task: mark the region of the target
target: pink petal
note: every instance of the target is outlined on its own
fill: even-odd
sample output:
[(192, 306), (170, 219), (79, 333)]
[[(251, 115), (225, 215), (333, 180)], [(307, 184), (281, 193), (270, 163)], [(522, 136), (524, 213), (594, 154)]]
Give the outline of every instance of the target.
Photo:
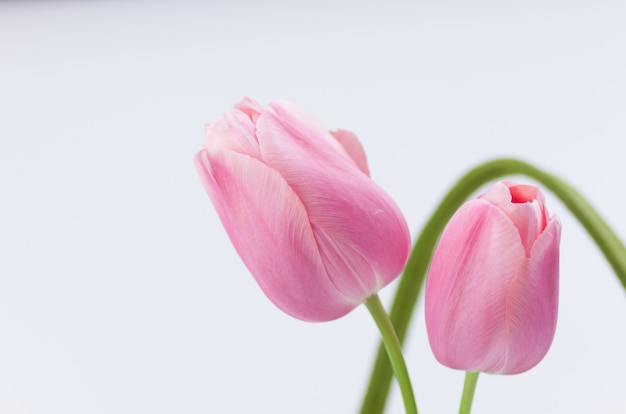
[[(219, 118), (207, 126), (205, 130), (205, 139), (204, 148), (222, 148), (249, 155), (254, 157), (260, 159), (260, 152), (259, 145), (256, 138), (256, 126), (253, 117), (252, 109), (248, 108), (249, 113), (243, 111), (237, 108), (232, 108), (227, 111)], [(244, 102), (240, 103), (239, 107), (243, 108)], [(250, 103), (245, 103), (246, 105), (253, 105)]]
[(507, 336), (508, 348), (507, 357), (500, 373), (514, 374), (526, 371), (540, 362), (550, 348), (555, 333), (558, 309), (559, 253), (559, 243), (561, 227), (559, 220), (555, 217), (534, 244), (530, 258), (518, 271), (510, 286), (507, 305)]
[(340, 129), (336, 131), (330, 131), (330, 133), (341, 145), (345, 151), (354, 162), (359, 169), (368, 176), (370, 176), (370, 172), (368, 167), (366, 155), (362, 145), (355, 134), (349, 131)]
[(536, 187), (530, 186), (514, 185), (509, 182), (496, 182), (480, 198), (487, 200), (502, 210), (509, 218), (517, 229), (526, 253), (526, 257), (530, 257), (531, 250), (534, 242), (544, 229), (546, 225), (546, 214), (544, 207), (543, 196)]
[(244, 97), (235, 107), (235, 108), (244, 113), (250, 118), (253, 123), (255, 123), (263, 110), (260, 104), (259, 104), (254, 100), (248, 97)]
[(257, 122), (257, 136), (264, 161), (284, 178), (304, 205), (325, 263), (329, 270), (328, 275), (339, 290), (356, 301), (361, 301), (394, 279), (403, 268), (410, 246), (410, 238), (404, 218), (395, 204), (388, 195), (356, 167), (353, 161), (335, 148), (332, 143), (338, 144), (326, 130), (304, 112), (291, 104), (270, 104), (270, 109), (262, 113)]
[(525, 261), (525, 254), (518, 232), (506, 215), (486, 200), (477, 199), (464, 204), (451, 219), (444, 231), (432, 261), (426, 287), (426, 321), (430, 344), (436, 358), (443, 364), (453, 368), (471, 371), (498, 372), (505, 362), (507, 349), (506, 334), (506, 304), (508, 296), (508, 288), (520, 264)]
[(275, 305), (287, 313), (297, 318), (312, 321), (327, 321), (343, 316), (354, 307), (352, 301), (341, 294), (327, 277), (305, 209), (295, 193), (278, 173), (255, 158), (227, 150), (216, 149), (200, 151), (195, 158), (199, 174), (237, 251), (264, 292)]

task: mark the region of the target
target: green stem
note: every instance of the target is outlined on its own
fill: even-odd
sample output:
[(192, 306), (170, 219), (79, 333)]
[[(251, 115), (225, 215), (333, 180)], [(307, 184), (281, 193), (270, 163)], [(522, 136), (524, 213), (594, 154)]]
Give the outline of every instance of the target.
[(402, 352), (401, 345), (391, 322), (377, 294), (375, 294), (369, 298), (365, 304), (372, 316), (381, 334), (384, 346), (385, 346), (399, 385), (404, 403), (406, 414), (418, 414), (412, 387)]
[[(520, 160), (506, 158), (493, 160), (480, 165), (471, 170), (458, 181), (444, 198), (426, 224), (416, 241), (406, 266), (400, 279), (390, 313), (390, 317), (401, 343), (404, 341), (408, 328), (436, 243), (448, 220), (466, 199), (484, 184), (505, 176), (514, 175), (524, 175), (536, 180), (558, 197), (584, 227), (600, 249), (612, 267), (626, 290), (626, 250), (622, 242), (590, 204), (571, 186), (557, 177)], [(377, 354), (369, 385), (361, 409), (361, 414), (381, 414), (384, 410), (391, 381), (392, 373), (387, 356), (381, 344)]]
[(470, 414), (472, 404), (475, 390), (479, 374), (478, 372), (470, 372), (466, 372), (464, 386), (463, 390), (461, 403), (459, 411), (459, 414)]

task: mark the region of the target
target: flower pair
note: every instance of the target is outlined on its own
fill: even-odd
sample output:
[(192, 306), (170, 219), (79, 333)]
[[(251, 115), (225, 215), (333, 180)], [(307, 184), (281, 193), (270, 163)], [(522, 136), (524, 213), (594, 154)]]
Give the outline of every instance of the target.
[[(195, 156), (198, 172), (235, 248), (263, 291), (276, 306), (294, 317), (309, 321), (326, 321), (341, 317), (389, 283), (401, 272), (409, 253), (410, 239), (405, 220), (393, 200), (370, 179), (365, 154), (355, 135), (346, 131), (329, 132), (305, 112), (288, 102), (277, 102), (263, 108), (250, 99), (245, 99), (207, 127), (204, 148)], [(495, 184), (482, 196), (465, 204), (448, 223), (434, 255), (426, 287), (426, 320), (431, 347), (438, 360), (448, 366), (464, 370), (506, 373), (523, 372), (538, 363), (548, 350), (554, 334), (557, 312), (559, 220), (548, 215), (542, 194), (534, 187), (504, 182)]]

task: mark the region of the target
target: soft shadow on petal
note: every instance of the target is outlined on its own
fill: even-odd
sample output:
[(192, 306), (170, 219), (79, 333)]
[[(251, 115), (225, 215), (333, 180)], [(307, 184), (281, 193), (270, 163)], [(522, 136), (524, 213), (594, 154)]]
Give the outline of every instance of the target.
[[(352, 299), (355, 306), (363, 302), (370, 296), (381, 288), (382, 283), (377, 280), (376, 272), (368, 260), (352, 247), (352, 242), (348, 240), (343, 241), (337, 240), (336, 234), (328, 233), (326, 229), (317, 227), (316, 225), (312, 224), (314, 234), (321, 257), (328, 275), (331, 275), (330, 279), (337, 289), (348, 297)], [(357, 277), (348, 277), (353, 274)]]

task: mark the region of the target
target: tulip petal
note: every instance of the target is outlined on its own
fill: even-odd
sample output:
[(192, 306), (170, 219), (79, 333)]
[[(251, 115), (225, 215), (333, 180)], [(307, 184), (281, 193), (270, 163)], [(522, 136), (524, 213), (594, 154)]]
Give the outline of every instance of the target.
[[(509, 218), (518, 230), (520, 238), (525, 248), (526, 257), (530, 257), (531, 251), (533, 244), (537, 238), (545, 228), (547, 219), (544, 208), (543, 196), (535, 187), (529, 186), (512, 185), (512, 183), (504, 182), (496, 182), (480, 198), (487, 200), (502, 210)], [(535, 193), (528, 189), (535, 189)]]
[[(257, 121), (257, 130), (263, 129), (269, 133), (268, 138), (281, 142), (286, 136), (290, 140), (299, 140), (306, 143), (304, 150), (315, 149), (319, 156), (323, 154), (323, 159), (329, 161), (333, 164), (342, 165), (358, 166), (355, 160), (343, 144), (335, 137), (318, 121), (305, 111), (294, 104), (286, 101), (279, 101), (269, 104), (267, 109), (263, 112)], [(352, 146), (349, 137), (344, 137), (348, 147)], [(356, 158), (358, 150), (352, 149)], [(315, 155), (304, 153), (311, 157)], [(261, 140), (259, 132), (257, 138)], [(276, 131), (276, 135), (271, 133)]]
[(275, 103), (258, 118), (257, 125), (257, 136), (264, 162), (281, 175), (303, 203), (310, 221), (323, 259), (328, 270), (328, 275), (339, 290), (356, 301), (362, 301), (395, 278), (403, 268), (410, 246), (410, 238), (404, 218), (395, 204), (387, 194), (356, 167), (350, 158), (337, 151), (333, 144), (339, 145), (327, 131), (300, 109), (285, 103)]
[(254, 100), (248, 97), (244, 97), (235, 107), (235, 108), (244, 113), (251, 119), (253, 123), (255, 123), (263, 110), (263, 108)]
[(255, 101), (243, 99), (235, 108), (231, 108), (215, 121), (208, 125), (205, 129), (205, 148), (215, 148), (219, 147), (252, 156), (258, 159), (261, 157), (259, 146), (256, 137), (256, 127), (255, 122), (261, 109)]
[(436, 358), (443, 364), (452, 368), (470, 371), (497, 372), (501, 370), (506, 359), (507, 346), (506, 335), (506, 304), (508, 296), (508, 288), (521, 262), (526, 262), (525, 253), (517, 230), (505, 214), (486, 200), (477, 199), (466, 203), (453, 216), (446, 227), (432, 260), (426, 287), (425, 313), (430, 344)]
[(341, 145), (349, 156), (354, 162), (358, 168), (368, 176), (370, 176), (370, 173), (365, 152), (362, 145), (355, 134), (350, 131), (340, 129), (336, 131), (330, 131), (330, 133)]
[(263, 291), (274, 304), (287, 313), (297, 318), (310, 321), (325, 321), (335, 319), (349, 312), (356, 305), (341, 293), (325, 275), (325, 271), (305, 208), (288, 184), (278, 173), (253, 157), (228, 150), (216, 149), (206, 149), (196, 154), (196, 164), (198, 171), (234, 246)]
[(561, 226), (559, 220), (555, 216), (544, 231), (538, 238), (533, 246), (530, 259), (522, 266), (518, 270), (516, 277), (512, 280), (509, 290), (509, 299), (507, 305), (507, 336), (508, 348), (507, 359), (500, 373), (513, 374), (523, 372), (535, 366), (545, 356), (551, 345), (556, 327), (558, 308), (559, 252), (559, 245)]

